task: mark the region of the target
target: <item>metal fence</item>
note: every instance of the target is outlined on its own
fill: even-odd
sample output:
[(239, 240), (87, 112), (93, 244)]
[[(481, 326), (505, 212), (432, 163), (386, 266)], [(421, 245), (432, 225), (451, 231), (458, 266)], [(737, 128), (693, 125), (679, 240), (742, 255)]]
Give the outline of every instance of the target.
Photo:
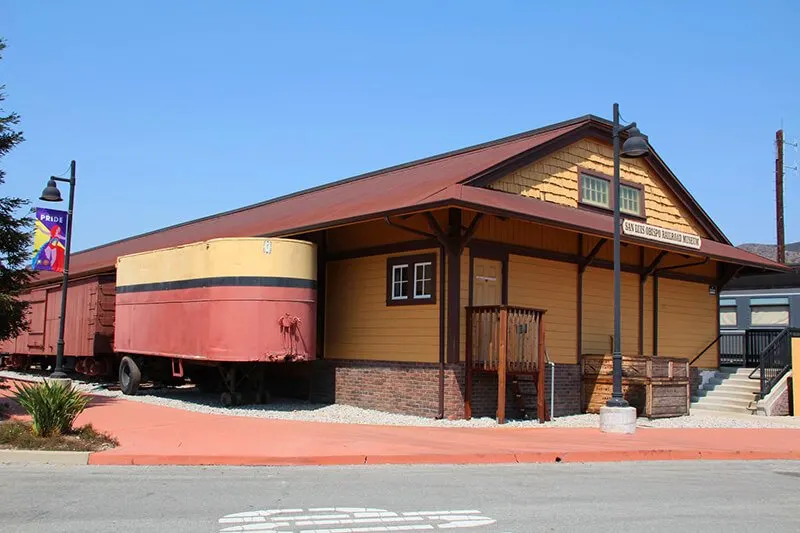
[(721, 332), (720, 339), (720, 365), (725, 366), (730, 366), (755, 368), (760, 366), (760, 356), (764, 349), (782, 333), (783, 329), (752, 329), (744, 331)]

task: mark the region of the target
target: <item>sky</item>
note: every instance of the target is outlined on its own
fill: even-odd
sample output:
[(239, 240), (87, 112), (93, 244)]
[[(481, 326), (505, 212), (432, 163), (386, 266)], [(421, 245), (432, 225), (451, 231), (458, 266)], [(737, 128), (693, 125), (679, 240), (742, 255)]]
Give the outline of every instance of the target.
[[(73, 158), (78, 162), (72, 249), (78, 250), (366, 172), (591, 113), (610, 118), (613, 102), (619, 102), (624, 120), (636, 121), (655, 149), (733, 243), (775, 241), (774, 133), (782, 126), (788, 141), (800, 141), (800, 1), (654, 2), (406, 1), (138, 1), (132, 2), (4, 0), (0, 4), (0, 35), (9, 45), (0, 64), (0, 84), (6, 84), (5, 110), (20, 113), (26, 141), (0, 161), (8, 176), (0, 194), (37, 199), (49, 176), (63, 173)], [(800, 241), (800, 172), (786, 170), (786, 242)], [(800, 164), (800, 151), (786, 145), (786, 165)]]

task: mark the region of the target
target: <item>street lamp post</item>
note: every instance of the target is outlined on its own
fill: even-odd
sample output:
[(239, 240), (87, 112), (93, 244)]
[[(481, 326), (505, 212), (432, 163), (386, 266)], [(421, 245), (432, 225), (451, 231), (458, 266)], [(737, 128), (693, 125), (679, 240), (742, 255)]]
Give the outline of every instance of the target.
[(69, 179), (52, 176), (42, 193), (40, 200), (51, 202), (61, 202), (62, 198), (56, 182), (64, 182), (70, 185), (68, 205), (65, 252), (60, 311), (59, 328), (56, 357), (56, 366), (50, 377), (54, 379), (64, 379), (68, 378), (63, 369), (64, 347), (65, 322), (67, 295), (69, 275), (70, 254), (72, 231), (72, 225), (74, 198), (74, 191), (76, 183), (76, 162), (72, 160), (70, 166), (70, 175)]
[[(613, 345), (613, 383), (612, 396), (607, 403), (607, 407), (613, 409), (601, 413), (601, 428), (608, 431), (628, 431), (616, 426), (616, 421), (625, 419), (614, 414), (613, 408), (629, 408), (629, 403), (624, 399), (622, 388), (621, 318), (621, 281), (620, 234), (621, 230), (620, 201), (620, 157), (631, 158), (639, 158), (648, 155), (650, 151), (647, 141), (638, 129), (635, 122), (625, 126), (620, 125), (619, 104), (613, 103), (613, 128), (612, 132), (614, 173), (613, 178), (613, 218), (614, 222), (613, 243), (614, 322)], [(628, 136), (620, 149), (620, 138), (622, 133), (628, 133)], [(635, 428), (635, 414), (633, 414), (633, 427), (627, 427), (631, 430)], [(604, 423), (603, 414), (607, 418), (609, 423)]]

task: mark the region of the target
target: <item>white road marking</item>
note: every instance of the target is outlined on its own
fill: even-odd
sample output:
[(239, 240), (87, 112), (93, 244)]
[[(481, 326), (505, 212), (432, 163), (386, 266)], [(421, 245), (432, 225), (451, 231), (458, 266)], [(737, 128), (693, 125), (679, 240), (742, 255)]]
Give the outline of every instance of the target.
[(444, 530), (467, 528), (477, 528), (494, 524), (496, 520), (482, 515), (479, 510), (451, 510), (396, 512), (383, 509), (358, 507), (322, 507), (306, 509), (275, 509), (252, 511), (230, 514), (219, 519), (219, 524), (224, 526), (220, 533), (267, 532), (298, 533), (365, 533)]

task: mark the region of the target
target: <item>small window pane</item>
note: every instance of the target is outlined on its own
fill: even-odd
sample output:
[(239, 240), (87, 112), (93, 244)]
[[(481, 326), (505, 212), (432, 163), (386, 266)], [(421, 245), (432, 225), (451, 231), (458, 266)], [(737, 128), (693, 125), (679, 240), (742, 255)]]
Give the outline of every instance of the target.
[(427, 262), (425, 263), (419, 263), (415, 264), (415, 275), (414, 298), (431, 298), (433, 289), (432, 284), (432, 263)]
[(408, 265), (397, 265), (392, 268), (392, 274), (393, 278), (392, 285), (392, 300), (398, 300), (407, 299), (408, 295)]
[(751, 307), (751, 326), (788, 326), (789, 322), (789, 306), (775, 305), (773, 306), (761, 306)]
[(584, 174), (581, 175), (582, 201), (585, 203), (602, 207), (610, 208), (609, 195), (609, 182), (604, 179)]
[(720, 307), (720, 326), (725, 327), (737, 327), (737, 311), (736, 307)]
[(626, 213), (637, 215), (641, 214), (641, 191), (636, 188), (624, 185), (620, 185), (620, 211)]

